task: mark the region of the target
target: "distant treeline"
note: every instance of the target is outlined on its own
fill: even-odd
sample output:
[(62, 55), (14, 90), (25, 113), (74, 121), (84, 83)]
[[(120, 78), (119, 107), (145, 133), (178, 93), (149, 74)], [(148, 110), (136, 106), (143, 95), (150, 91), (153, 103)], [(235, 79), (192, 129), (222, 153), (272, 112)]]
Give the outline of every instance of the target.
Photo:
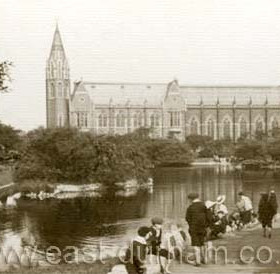
[(69, 128), (48, 129), (40, 128), (28, 133), (25, 137), (25, 145), (20, 158), (17, 162), (15, 170), (15, 177), (16, 181), (41, 179), (53, 182), (68, 182), (83, 183), (90, 182), (94, 183), (111, 184), (118, 182), (122, 182), (134, 178), (141, 182), (147, 180), (150, 175), (150, 168), (155, 166), (164, 164), (167, 165), (172, 164), (189, 165), (193, 159), (192, 153), (188, 145), (175, 140), (156, 140), (149, 138), (149, 130), (145, 129), (140, 129), (133, 133), (120, 136), (99, 136)]
[(214, 140), (210, 137), (194, 135), (188, 136), (185, 142), (181, 142), (175, 139), (153, 139), (149, 138), (151, 129), (141, 128), (129, 134), (112, 136), (97, 136), (91, 133), (83, 132), (73, 128), (62, 128), (50, 129), (40, 128), (24, 133), (0, 123), (0, 164), (10, 163), (14, 164), (14, 181), (37, 180), (45, 180), (51, 182), (84, 183), (100, 183), (109, 185), (118, 182), (122, 182), (134, 178), (142, 182), (150, 176), (151, 168), (158, 166), (189, 166), (196, 157), (212, 157), (216, 155), (222, 157), (233, 157), (240, 160), (257, 159), (265, 161), (280, 161), (280, 133), (278, 129), (268, 136), (262, 135), (253, 137), (255, 139), (241, 138), (235, 143), (228, 139), (222, 140)]

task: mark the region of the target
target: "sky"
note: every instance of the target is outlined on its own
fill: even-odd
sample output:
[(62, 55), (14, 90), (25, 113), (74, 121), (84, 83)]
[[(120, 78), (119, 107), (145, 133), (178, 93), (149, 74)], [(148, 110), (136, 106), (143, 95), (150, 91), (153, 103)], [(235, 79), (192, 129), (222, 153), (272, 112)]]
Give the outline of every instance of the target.
[(138, 82), (167, 83), (176, 78), (180, 84), (216, 86), (221, 85), (271, 86), (280, 85), (280, 0), (274, 0), (71, 0), (0, 0), (0, 61), (11, 60), (14, 64), (12, 71), (12, 91), (7, 94), (0, 94), (0, 121), (22, 130), (29, 130), (46, 124), (45, 80), (45, 69), (56, 24), (58, 23), (67, 57), (70, 65), (71, 81), (81, 80), (96, 82)]

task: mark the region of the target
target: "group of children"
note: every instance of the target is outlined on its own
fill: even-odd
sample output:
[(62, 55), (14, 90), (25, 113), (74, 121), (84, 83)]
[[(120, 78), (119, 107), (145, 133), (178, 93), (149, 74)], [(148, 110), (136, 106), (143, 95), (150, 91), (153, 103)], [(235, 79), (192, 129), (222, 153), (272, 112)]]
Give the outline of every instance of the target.
[(143, 226), (138, 229), (138, 234), (132, 241), (126, 253), (126, 269), (129, 274), (145, 274), (148, 268), (158, 268), (158, 273), (170, 273), (169, 268), (172, 259), (176, 258), (179, 254), (185, 248), (187, 237), (180, 224), (166, 223), (163, 228), (163, 219), (155, 216), (151, 221), (151, 227)]
[[(205, 247), (205, 243), (209, 240), (217, 238), (221, 234), (243, 228), (252, 223), (260, 221), (263, 227), (265, 236), (271, 237), (272, 220), (277, 212), (277, 200), (274, 190), (267, 193), (262, 193), (259, 205), (258, 214), (254, 214), (251, 200), (241, 192), (238, 193), (238, 201), (236, 205), (236, 209), (230, 215), (224, 203), (226, 198), (225, 194), (218, 196), (215, 202), (209, 200), (204, 203), (199, 200), (197, 194), (190, 195), (191, 205), (187, 210), (186, 219), (189, 226), (189, 233), (195, 253), (195, 265), (199, 266), (202, 261), (197, 259), (197, 253), (202, 253), (202, 251), (198, 252), (195, 248), (200, 248)], [(169, 267), (172, 260), (178, 258), (182, 259), (185, 252), (187, 253), (187, 236), (183, 229), (181, 224), (167, 223), (163, 224), (163, 219), (155, 216), (151, 221), (151, 226), (141, 226), (138, 230), (137, 235), (132, 241), (126, 253), (125, 259), (126, 263), (122, 266), (125, 272), (117, 272), (120, 273), (136, 274), (153, 273), (171, 273)], [(199, 231), (200, 227), (202, 232), (200, 237)], [(205, 228), (206, 234), (203, 233)]]

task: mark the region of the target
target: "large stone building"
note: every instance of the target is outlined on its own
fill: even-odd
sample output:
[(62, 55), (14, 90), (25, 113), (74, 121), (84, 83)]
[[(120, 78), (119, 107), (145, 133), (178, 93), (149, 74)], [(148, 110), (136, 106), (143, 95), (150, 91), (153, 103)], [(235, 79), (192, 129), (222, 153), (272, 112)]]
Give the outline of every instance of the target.
[(265, 87), (233, 86), (228, 87), (222, 86), (215, 87), (199, 86), (181, 86), (176, 79), (167, 84), (143, 83), (103, 83), (83, 81), (74, 83), (74, 89), (71, 94), (70, 85), (69, 67), (58, 27), (55, 31), (50, 56), (47, 62), (46, 77), (47, 123), (47, 127), (59, 127), (66, 126), (77, 127), (85, 131), (90, 131), (96, 134), (125, 134), (141, 127), (153, 128), (152, 133), (154, 137), (166, 138), (172, 136), (184, 140), (188, 135), (195, 134), (208, 135), (216, 139), (229, 138), (236, 140), (243, 134), (253, 138), (256, 132), (262, 132), (267, 134), (274, 128), (280, 126), (280, 86), (274, 86)]

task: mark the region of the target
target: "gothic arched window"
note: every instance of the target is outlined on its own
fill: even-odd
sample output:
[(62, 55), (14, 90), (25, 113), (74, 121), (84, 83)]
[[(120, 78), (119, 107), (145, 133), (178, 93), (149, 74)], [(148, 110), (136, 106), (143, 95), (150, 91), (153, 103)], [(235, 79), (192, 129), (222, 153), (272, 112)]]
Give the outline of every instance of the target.
[(215, 132), (214, 121), (211, 119), (209, 119), (207, 125), (207, 135), (213, 138), (214, 138)]
[(121, 127), (121, 115), (119, 112), (116, 116), (116, 127)]
[(51, 96), (54, 97), (55, 97), (55, 86), (52, 82), (51, 87)]
[(195, 119), (194, 117), (191, 121), (190, 126), (190, 133), (193, 135), (197, 135), (198, 133), (198, 123)]
[(116, 117), (116, 127), (125, 127), (125, 117), (124, 113), (118, 113)]
[(60, 82), (58, 85), (58, 97), (62, 97), (62, 85)]
[(59, 60), (58, 65), (58, 77), (61, 78), (61, 63)]
[(263, 132), (263, 122), (261, 118), (259, 118), (256, 122), (256, 133), (260, 133)]
[(224, 136), (222, 136), (226, 139), (229, 139), (231, 136), (231, 127), (230, 129), (231, 124), (229, 119), (225, 119), (223, 123), (223, 130)]
[(67, 97), (68, 93), (68, 88), (67, 83), (64, 87), (64, 96)]
[(155, 121), (155, 125), (157, 128), (160, 124), (159, 114), (156, 114), (155, 116), (155, 120), (154, 123)]
[(101, 113), (98, 118), (98, 125), (99, 127), (103, 127), (103, 118)]
[(137, 123), (138, 127), (141, 127), (143, 124), (143, 120), (142, 122), (143, 118), (142, 120), (142, 114), (140, 113), (138, 113), (137, 118)]
[(77, 126), (80, 127), (88, 127), (88, 114), (85, 112), (78, 112), (77, 115)]
[(242, 137), (246, 136), (247, 130), (247, 124), (245, 119), (243, 117), (240, 121), (240, 125), (239, 123), (240, 129), (240, 137)]
[(272, 121), (272, 129), (277, 129), (279, 126), (278, 122), (276, 118), (275, 117)]
[(107, 115), (104, 113), (103, 113), (99, 115), (98, 119), (98, 123), (99, 127), (107, 127)]
[(135, 129), (137, 126), (137, 114), (134, 114), (133, 119), (133, 125)]
[(51, 75), (53, 79), (54, 77), (54, 68), (55, 70), (53, 63), (51, 63)]

